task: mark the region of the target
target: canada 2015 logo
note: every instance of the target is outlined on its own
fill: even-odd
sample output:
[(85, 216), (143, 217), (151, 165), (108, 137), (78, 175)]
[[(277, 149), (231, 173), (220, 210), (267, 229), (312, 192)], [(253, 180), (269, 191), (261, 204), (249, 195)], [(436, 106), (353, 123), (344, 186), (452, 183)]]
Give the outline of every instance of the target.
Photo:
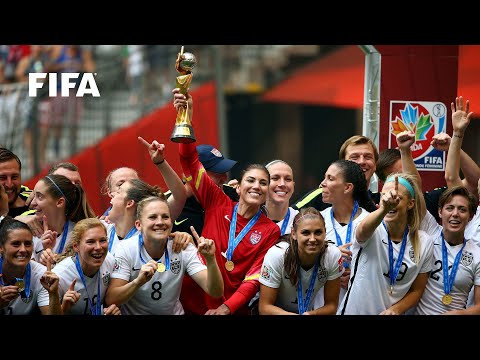
[(442, 132), (446, 132), (446, 125), (447, 107), (442, 102), (409, 101), (390, 101), (390, 108), (389, 139), (389, 148), (397, 148), (396, 135), (403, 131), (412, 131), (415, 135), (415, 142), (411, 148), (414, 161), (416, 165), (417, 169), (425, 171), (445, 171), (445, 153), (436, 149), (431, 146), (431, 142), (434, 136)]

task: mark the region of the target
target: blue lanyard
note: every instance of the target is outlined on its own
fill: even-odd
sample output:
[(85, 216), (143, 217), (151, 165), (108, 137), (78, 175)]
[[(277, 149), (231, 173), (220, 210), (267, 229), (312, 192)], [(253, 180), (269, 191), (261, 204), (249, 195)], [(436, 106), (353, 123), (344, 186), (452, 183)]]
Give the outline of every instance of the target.
[(299, 314), (301, 315), (307, 311), (310, 301), (317, 275), (319, 266), (318, 261), (317, 261), (314, 266), (310, 279), (310, 281), (305, 300), (303, 300), (303, 295), (301, 275), (301, 267), (299, 263), (298, 268), (299, 283), (297, 289), (298, 304)]
[(57, 254), (62, 254), (65, 245), (68, 232), (69, 222), (67, 219), (64, 225), (62, 234), (62, 238), (61, 242), (57, 251)]
[(259, 218), (261, 214), (261, 210), (259, 210), (235, 238), (235, 233), (237, 220), (238, 202), (234, 208), (233, 214), (232, 216), (232, 220), (230, 224), (230, 229), (229, 233), (228, 246), (226, 253), (226, 257), (228, 261), (231, 261), (233, 254), (234, 250), (238, 244), (243, 238), (250, 230), (255, 224)]
[(80, 264), (79, 256), (77, 253), (75, 264), (80, 277), (84, 286), (87, 296), (92, 316), (93, 315), (102, 315), (101, 312), (101, 304), (102, 302), (100, 298), (100, 274), (98, 270), (97, 272), (97, 300), (96, 304), (93, 304), (92, 300), (94, 299), (89, 296), (89, 295), (87, 286), (84, 274)]
[[(116, 233), (115, 227), (113, 226), (111, 231), (110, 234), (108, 248), (108, 252), (112, 252), (111, 251)], [(127, 233), (127, 234), (124, 239), (127, 239), (131, 237), (135, 234), (137, 230), (135, 226)]]
[(466, 239), (464, 238), (462, 247), (455, 257), (452, 267), (451, 272), (449, 277), (448, 272), (448, 256), (444, 236), (442, 231), (441, 235), (442, 239), (442, 259), (443, 275), (444, 291), (446, 295), (450, 294), (454, 282), (463, 250), (466, 244)]
[(283, 221), (281, 229), (281, 235), (284, 235), (287, 227), (288, 225), (289, 220), (290, 216), (290, 208), (288, 208), (287, 211), (286, 215)]
[[(25, 287), (24, 291), (21, 292), (25, 294), (25, 297), (21, 296), (23, 298), (24, 298), (28, 299), (30, 294), (31, 273), (31, 267), (30, 263), (28, 263), (26, 268), (25, 277)], [(3, 256), (0, 256), (0, 274), (3, 274)], [(21, 280), (23, 280), (23, 278), (15, 278), (11, 283), (6, 285), (14, 285), (16, 281)], [(1, 276), (0, 278), (0, 285), (5, 285)]]
[[(353, 220), (358, 210), (359, 205), (357, 201), (355, 200), (354, 202), (354, 206), (352, 212), (347, 229), (346, 239), (345, 240), (345, 244), (350, 242), (351, 240), (352, 228)], [(334, 214), (333, 207), (332, 207), (330, 212), (332, 225), (333, 228), (335, 233), (337, 242), (337, 246), (341, 246), (343, 245), (342, 240), (336, 229), (335, 224)], [(345, 268), (349, 268), (349, 263), (346, 261), (343, 262)], [(348, 249), (350, 248), (349, 246)]]
[[(168, 271), (170, 270), (170, 263), (168, 249), (168, 240), (167, 243), (165, 246), (165, 270)], [(141, 254), (141, 251), (144, 243), (143, 239), (143, 235), (141, 232), (138, 237), (139, 238), (138, 242), (139, 248), (139, 253), (141, 261), (145, 264), (146, 262), (143, 258)], [(156, 263), (160, 263), (160, 259), (156, 261), (158, 262)]]
[[(407, 236), (409, 232), (408, 230), (408, 226), (406, 226), (403, 236), (402, 242), (398, 257), (396, 263), (393, 256), (393, 245), (389, 234), (387, 230), (388, 240), (389, 261), (390, 283), (390, 292), (392, 292), (397, 277), (404, 257), (405, 247), (406, 249)], [(394, 262), (395, 262), (395, 266), (394, 267)]]
[(108, 216), (110, 209), (111, 211), (112, 206), (110, 205), (103, 214), (102, 216)]
[[(351, 239), (352, 227), (353, 220), (357, 212), (359, 205), (357, 201), (355, 201), (354, 204), (353, 210), (351, 215), (347, 229), (347, 231), (345, 243), (349, 243)], [(337, 242), (337, 246), (341, 246), (343, 245), (342, 240), (335, 227), (335, 223), (333, 207), (332, 207), (330, 212), (332, 225), (333, 228), (335, 233)]]

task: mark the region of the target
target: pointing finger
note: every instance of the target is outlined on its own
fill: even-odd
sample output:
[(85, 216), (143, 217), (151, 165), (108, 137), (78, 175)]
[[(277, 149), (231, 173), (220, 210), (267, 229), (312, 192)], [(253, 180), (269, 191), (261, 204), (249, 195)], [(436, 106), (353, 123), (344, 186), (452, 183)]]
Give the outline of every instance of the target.
[(191, 229), (192, 234), (197, 242), (198, 244), (200, 239), (200, 238), (198, 234), (193, 226), (190, 226), (190, 231)]
[(150, 143), (147, 142), (143, 137), (139, 136), (138, 135), (138, 140), (144, 145), (148, 148), (149, 146), (150, 148)]
[(50, 259), (49, 256), (46, 260), (46, 264), (47, 270), (48, 271), (50, 272), (52, 268), (52, 264)]
[(45, 214), (43, 217), (43, 221), (44, 233), (48, 231), (48, 226), (47, 217)]
[(74, 289), (76, 282), (76, 277), (72, 282), (69, 288), (69, 290), (74, 291)]

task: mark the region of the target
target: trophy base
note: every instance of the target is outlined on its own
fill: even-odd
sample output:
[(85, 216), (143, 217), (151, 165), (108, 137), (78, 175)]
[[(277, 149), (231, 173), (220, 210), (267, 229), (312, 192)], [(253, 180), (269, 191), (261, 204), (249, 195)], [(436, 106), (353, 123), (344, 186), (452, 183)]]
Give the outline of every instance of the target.
[(172, 142), (181, 143), (191, 143), (196, 141), (196, 139), (193, 133), (193, 128), (191, 125), (187, 124), (182, 124), (184, 125), (175, 125), (175, 126), (170, 139)]
[(171, 139), (169, 139), (173, 142), (180, 143), (192, 143), (196, 141), (196, 139), (191, 137), (171, 137)]

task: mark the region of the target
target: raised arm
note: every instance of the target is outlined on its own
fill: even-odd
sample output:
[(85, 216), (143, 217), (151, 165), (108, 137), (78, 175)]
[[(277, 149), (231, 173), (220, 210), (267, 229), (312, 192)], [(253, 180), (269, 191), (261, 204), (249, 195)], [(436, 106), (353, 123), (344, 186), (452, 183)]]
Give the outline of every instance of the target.
[(200, 237), (192, 225), (191, 227), (191, 231), (197, 242), (198, 246), (198, 252), (203, 255), (206, 261), (207, 271), (201, 271), (193, 275), (192, 278), (202, 289), (212, 297), (219, 298), (224, 295), (224, 281), (216, 260), (215, 253), (215, 242), (210, 239), (206, 239), (202, 236)]
[(187, 193), (183, 182), (166, 160), (164, 152), (165, 148), (165, 144), (160, 144), (154, 139), (152, 143), (148, 143), (146, 140), (139, 136), (138, 139), (147, 149), (153, 162), (162, 175), (168, 188), (171, 192), (171, 196), (168, 197), (168, 204), (170, 209), (172, 221), (176, 219), (181, 213), (187, 198)]
[[(415, 142), (415, 134), (410, 131), (404, 131), (396, 135), (398, 136), (396, 138), (401, 155), (401, 157), (403, 172), (413, 176), (418, 185), (419, 189), (422, 189), (422, 182), (421, 177), (417, 169), (413, 159), (411, 151), (411, 147)], [(420, 204), (420, 214), (422, 220), (426, 213), (426, 207), (425, 200), (423, 194), (419, 194)]]
[(51, 262), (47, 261), (47, 269), (40, 279), (40, 282), (47, 291), (49, 295), (49, 305), (40, 307), (41, 315), (61, 315), (63, 314), (60, 302), (59, 291), (59, 278), (57, 274), (51, 271), (52, 267)]
[(470, 193), (478, 199), (479, 193), (478, 195), (477, 186), (478, 182), (480, 179), (480, 168), (474, 160), (465, 152), (462, 149), (460, 152), (460, 167), (465, 178), (462, 181), (463, 185), (468, 189)]
[(185, 95), (181, 93), (181, 89), (179, 88), (173, 88), (172, 92), (174, 96), (174, 106), (177, 111), (182, 107), (188, 110), (189, 116), (189, 120), (190, 118), (193, 124), (193, 100), (191, 95), (187, 92)]
[[(461, 180), (463, 185), (473, 194), (478, 198), (477, 188), (477, 184), (480, 177), (480, 167), (476, 163), (464, 150), (460, 150), (460, 168), (465, 178)], [(433, 136), (431, 144), (437, 150), (445, 152), (449, 150), (451, 139), (450, 135), (443, 132)], [(450, 176), (450, 169), (449, 171), (447, 165), (445, 174)], [(455, 183), (459, 184), (458, 182)]]
[[(365, 217), (358, 225), (356, 229), (356, 239), (359, 243), (363, 243), (371, 238), (376, 229), (381, 223), (386, 214), (391, 210), (392, 210), (399, 204), (400, 200), (397, 192), (392, 193), (392, 190), (387, 193), (381, 193), (381, 196), (378, 209), (372, 212)], [(394, 188), (398, 189), (398, 185)]]
[[(477, 183), (480, 176), (480, 170), (477, 164), (465, 153), (461, 149), (465, 132), (470, 122), (473, 112), (469, 112), (469, 102), (468, 100), (464, 103), (462, 96), (456, 98), (455, 103), (451, 102), (452, 115), (453, 137), (450, 144), (447, 156), (445, 178), (448, 187), (465, 185), (476, 196), (478, 196), (476, 189)], [(465, 180), (463, 182), (460, 177), (460, 167), (462, 159), (464, 160), (462, 170), (465, 176)]]

